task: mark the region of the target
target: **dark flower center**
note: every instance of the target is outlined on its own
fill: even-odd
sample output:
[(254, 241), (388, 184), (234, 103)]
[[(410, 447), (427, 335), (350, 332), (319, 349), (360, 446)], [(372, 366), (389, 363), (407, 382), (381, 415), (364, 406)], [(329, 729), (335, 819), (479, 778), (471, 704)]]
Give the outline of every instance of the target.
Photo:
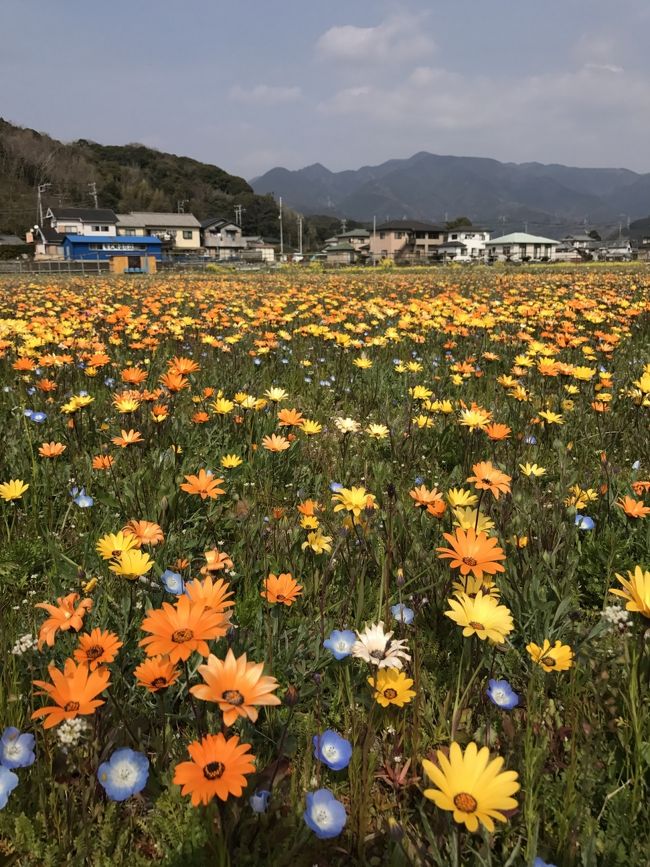
[(192, 629), (179, 629), (172, 634), (171, 639), (174, 643), (184, 643), (191, 640), (194, 637)]
[(95, 645), (87, 649), (86, 655), (89, 660), (93, 661), (101, 657), (104, 652), (104, 648), (99, 645)]
[(209, 762), (203, 769), (204, 777), (209, 780), (215, 780), (220, 778), (223, 774), (225, 770), (225, 766), (220, 762)]
[(483, 478), (481, 481), (485, 484), (490, 485), (492, 484), (492, 480), (489, 478)]
[(167, 685), (167, 678), (160, 676), (152, 680), (151, 685), (152, 686), (158, 689), (163, 687)]
[(395, 689), (391, 688), (386, 688), (383, 692), (384, 697), (389, 700), (395, 699), (396, 698), (398, 693)]
[(470, 621), (469, 624), (473, 629), (478, 630), (484, 630), (485, 628), (483, 624), (479, 622), (475, 621)]
[(225, 690), (222, 695), (222, 700), (232, 705), (237, 706), (241, 705), (244, 701), (243, 695), (237, 690)]
[(78, 711), (80, 707), (80, 703), (76, 701), (68, 701), (64, 707), (64, 711), (69, 712), (74, 712)]
[(454, 796), (453, 801), (458, 810), (467, 813), (472, 813), (476, 811), (478, 805), (476, 800), (472, 795), (462, 792)]
[(550, 667), (554, 667), (556, 664), (556, 660), (549, 656), (548, 656), (540, 658), (540, 663), (546, 665)]
[(278, 601), (284, 601), (286, 597), (282, 594), (276, 594), (276, 597)]
[(374, 659), (380, 660), (384, 659), (384, 651), (377, 649), (370, 652), (369, 655)]
[(477, 566), (477, 562), (475, 558), (471, 557), (467, 556), (469, 557), (463, 557), (462, 560), (463, 563), (471, 567)]

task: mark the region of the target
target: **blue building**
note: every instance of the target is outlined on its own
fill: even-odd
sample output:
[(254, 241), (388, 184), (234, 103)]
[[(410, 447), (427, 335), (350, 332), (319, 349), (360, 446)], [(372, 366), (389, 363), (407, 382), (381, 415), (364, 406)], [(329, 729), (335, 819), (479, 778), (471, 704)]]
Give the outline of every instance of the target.
[(162, 258), (162, 242), (159, 238), (148, 235), (92, 235), (66, 234), (63, 241), (64, 258), (70, 260), (87, 260), (94, 261), (101, 260), (106, 261), (118, 256), (139, 258), (153, 256), (159, 263)]

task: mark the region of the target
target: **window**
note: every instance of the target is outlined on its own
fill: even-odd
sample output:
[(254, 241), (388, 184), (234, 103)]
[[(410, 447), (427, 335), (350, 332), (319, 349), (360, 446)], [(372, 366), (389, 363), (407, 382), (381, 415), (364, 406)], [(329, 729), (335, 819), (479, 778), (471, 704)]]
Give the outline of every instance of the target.
[(62, 233), (65, 234), (77, 234), (78, 230), (76, 225), (64, 225), (62, 228)]
[(384, 238), (385, 240), (385, 232), (381, 231), (379, 234), (379, 238), (383, 240)]
[(456, 233), (451, 235), (451, 240), (457, 240), (458, 238), (458, 234)]
[(403, 235), (404, 234), (400, 231), (395, 231), (394, 234), (395, 239), (398, 240), (402, 239)]
[(503, 255), (508, 256), (510, 255), (511, 251), (511, 250), (510, 246), (504, 246), (503, 249)]
[(182, 236), (184, 240), (192, 240), (193, 234), (194, 233), (190, 230), (183, 230), (182, 232)]

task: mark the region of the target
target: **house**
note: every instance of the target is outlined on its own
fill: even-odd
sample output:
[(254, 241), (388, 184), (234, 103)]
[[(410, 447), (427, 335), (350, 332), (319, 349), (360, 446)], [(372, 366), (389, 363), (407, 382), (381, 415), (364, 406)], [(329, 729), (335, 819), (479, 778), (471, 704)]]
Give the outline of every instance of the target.
[(227, 260), (241, 257), (242, 251), (246, 249), (246, 244), (242, 237), (242, 230), (240, 226), (224, 218), (215, 217), (202, 221), (200, 225), (201, 231), (202, 246), (207, 256), (220, 260)]
[(480, 261), (478, 256), (471, 257), (469, 245), (457, 240), (452, 241), (446, 241), (437, 248), (437, 257), (446, 262), (471, 262), (473, 257), (476, 261)]
[(75, 234), (89, 236), (93, 235), (110, 236), (116, 236), (117, 215), (110, 209), (65, 207), (49, 207), (44, 218), (44, 223), (61, 235), (70, 235)]
[(591, 235), (582, 233), (570, 234), (562, 239), (562, 244), (567, 245), (586, 252), (593, 255), (599, 248), (602, 242), (592, 237)]
[(599, 260), (612, 261), (630, 261), (632, 258), (632, 247), (629, 239), (624, 239), (621, 238), (602, 244), (598, 254)]
[(63, 246), (64, 235), (46, 225), (41, 226), (35, 225), (32, 229), (26, 233), (26, 243), (34, 243), (34, 256), (35, 260), (42, 260), (61, 259), (64, 257)]
[(275, 249), (274, 245), (266, 241), (261, 236), (243, 236), (242, 240), (246, 245), (241, 255), (242, 259), (248, 262), (262, 262), (271, 263), (275, 261)]
[(477, 227), (459, 227), (446, 232), (444, 244), (460, 244), (464, 246), (466, 251), (466, 256), (473, 260), (479, 260), (484, 258), (486, 245), (490, 238), (490, 230)]
[(645, 240), (639, 245), (636, 251), (636, 257), (638, 261), (650, 262), (650, 239)]
[(24, 246), (25, 241), (15, 235), (11, 234), (0, 233), (0, 247)]
[(197, 253), (201, 248), (201, 225), (194, 215), (186, 213), (132, 212), (127, 215), (121, 215), (121, 219), (117, 229), (129, 235), (145, 235), (158, 237), (163, 242), (163, 249), (176, 252)]
[(592, 255), (586, 249), (578, 247), (564, 241), (555, 249), (554, 260), (559, 262), (574, 263), (578, 263), (590, 260)]
[(371, 256), (374, 261), (388, 258), (405, 261), (416, 259), (424, 259), (433, 258), (444, 239), (445, 232), (441, 227), (431, 224), (418, 221), (404, 220), (386, 222), (377, 226), (370, 237), (369, 246)]
[[(369, 250), (370, 234), (366, 229), (353, 229), (337, 234), (335, 237), (334, 243), (350, 244), (356, 250)], [(325, 243), (331, 243), (330, 241)]]
[(127, 259), (126, 270), (143, 270), (143, 259), (151, 257), (158, 261), (162, 259), (162, 243), (160, 239), (153, 236), (132, 235), (108, 236), (79, 235), (72, 233), (64, 236), (62, 244), (64, 258), (77, 261), (85, 260), (96, 261), (100, 260), (105, 261), (118, 257)]
[(546, 261), (554, 259), (555, 251), (561, 242), (555, 240), (522, 232), (518, 232), (488, 240), (486, 245), (488, 261), (513, 261), (517, 262), (534, 261)]
[(358, 253), (355, 247), (350, 243), (339, 243), (333, 244), (326, 246), (323, 250), (326, 263), (330, 265), (349, 265), (354, 263), (358, 257)]

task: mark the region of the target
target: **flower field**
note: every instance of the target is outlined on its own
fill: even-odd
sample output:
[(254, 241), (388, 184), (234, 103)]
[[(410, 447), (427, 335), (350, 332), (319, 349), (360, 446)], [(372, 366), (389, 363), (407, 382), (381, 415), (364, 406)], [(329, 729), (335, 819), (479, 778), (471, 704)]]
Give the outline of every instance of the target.
[(131, 865), (534, 865), (647, 865), (649, 847), (650, 699), (650, 272), (640, 267), (322, 273), (288, 267), (271, 274), (0, 281), (0, 418), (4, 434), (0, 470), (0, 863), (11, 865)]

